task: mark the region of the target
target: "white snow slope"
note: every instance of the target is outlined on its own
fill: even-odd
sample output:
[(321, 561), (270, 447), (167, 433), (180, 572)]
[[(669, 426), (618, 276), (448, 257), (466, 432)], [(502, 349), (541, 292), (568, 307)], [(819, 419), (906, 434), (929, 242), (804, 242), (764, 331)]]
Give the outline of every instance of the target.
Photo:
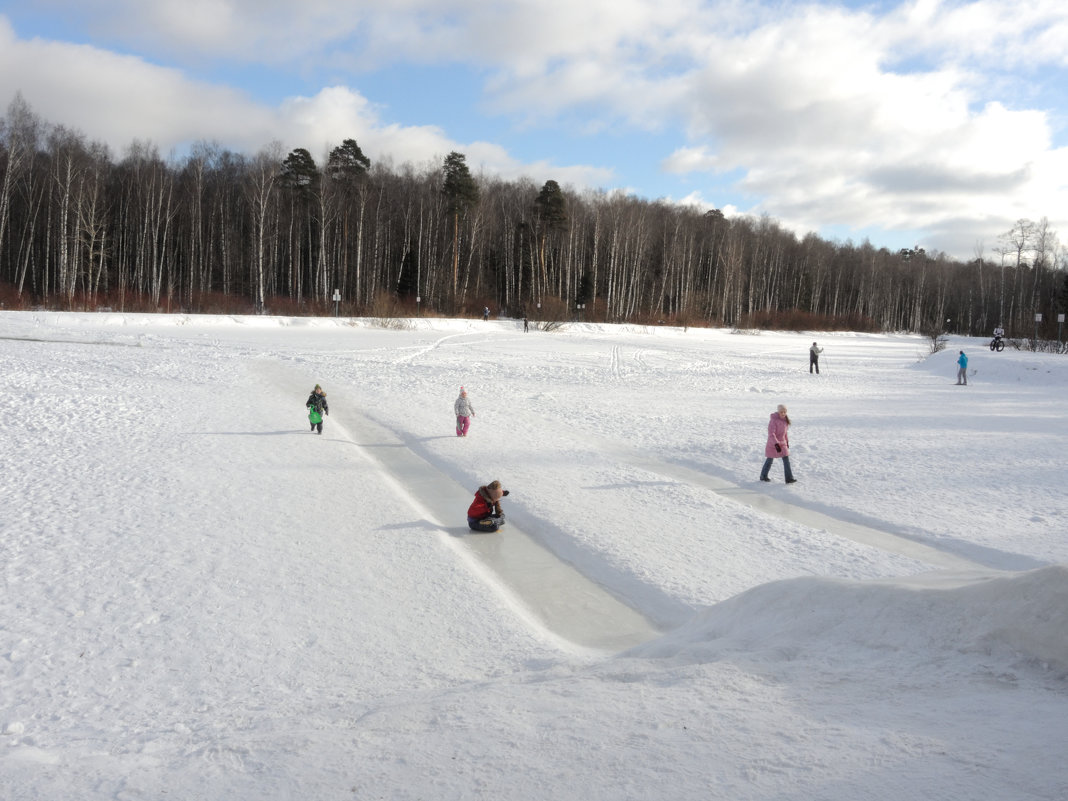
[[(760, 334), (587, 325), (525, 334), (513, 321), (416, 320), (388, 329), (368, 321), (0, 312), (0, 799), (245, 799), (744, 800), (1063, 799), (1068, 797), (1068, 506), (1063, 465), (1068, 358), (1010, 351), (992, 355), (982, 341), (958, 339), (933, 356), (923, 338), (901, 335)], [(779, 402), (789, 405), (795, 484), (758, 481), (768, 417)], [(476, 487), (497, 477), (505, 483), (509, 526), (494, 536), (468, 533), (464, 514)], [(310, 433), (303, 403), (317, 381), (331, 401), (323, 436)], [(468, 438), (453, 435), (452, 403), (463, 384), (477, 412)], [(962, 347), (972, 358), (968, 387), (955, 386), (955, 360)], [(807, 347), (815, 337), (825, 348), (819, 377), (807, 371)]]

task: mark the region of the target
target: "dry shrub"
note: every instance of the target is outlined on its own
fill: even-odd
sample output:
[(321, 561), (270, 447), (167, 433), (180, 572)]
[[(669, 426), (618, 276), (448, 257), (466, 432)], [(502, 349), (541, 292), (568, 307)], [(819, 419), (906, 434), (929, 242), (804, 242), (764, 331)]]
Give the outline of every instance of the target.
[(411, 323), (403, 304), (395, 293), (382, 290), (377, 293), (371, 304), (367, 316), (375, 320), (377, 326), (382, 328), (400, 330), (405, 330), (411, 328)]
[(577, 319), (576, 314), (570, 307), (568, 302), (556, 297), (546, 297), (542, 299), (540, 309), (536, 304), (532, 304), (533, 308), (528, 311), (527, 318), (532, 328), (543, 331), (551, 331), (559, 329), (566, 323)]
[(24, 292), (20, 294), (14, 285), (6, 283), (0, 283), (0, 309), (11, 310), (26, 310), (32, 307), (31, 299), (28, 293)]
[(839, 315), (828, 315), (816, 314), (797, 309), (788, 310), (764, 310), (744, 315), (736, 322), (736, 329), (753, 329), (791, 331), (848, 331), (876, 333), (882, 330), (872, 318), (857, 314)]

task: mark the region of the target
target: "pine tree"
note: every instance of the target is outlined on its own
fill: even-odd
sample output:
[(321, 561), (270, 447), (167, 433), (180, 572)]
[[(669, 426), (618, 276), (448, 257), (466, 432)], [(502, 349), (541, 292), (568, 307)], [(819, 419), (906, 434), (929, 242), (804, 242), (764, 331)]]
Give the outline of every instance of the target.
[(466, 158), (463, 154), (453, 151), (445, 159), (443, 168), (444, 176), (442, 191), (446, 199), (447, 209), (453, 218), (453, 262), (452, 291), (454, 298), (457, 292), (458, 278), (460, 232), (459, 234), (460, 220), (470, 208), (479, 202), (480, 195), (478, 185), (474, 180), (466, 163)]

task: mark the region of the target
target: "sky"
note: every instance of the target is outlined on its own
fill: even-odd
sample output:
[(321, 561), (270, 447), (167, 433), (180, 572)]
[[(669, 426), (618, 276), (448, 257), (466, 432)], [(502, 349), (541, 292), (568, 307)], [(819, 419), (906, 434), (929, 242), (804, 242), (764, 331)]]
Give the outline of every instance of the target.
[(1068, 7), (1060, 0), (981, 0), (974, 2), (769, 3), (686, 0), (547, 0), (489, 4), (467, 0), (119, 0), (0, 0), (0, 101), (4, 110), (19, 91), (38, 116), (109, 144), (117, 158), (137, 139), (180, 157), (194, 141), (211, 141), (253, 155), (274, 142), (307, 149), (321, 163), (331, 148), (352, 137), (374, 162), (438, 165), (450, 151), (463, 152), (475, 173), (612, 192), (772, 218), (791, 231), (894, 249), (918, 246), (959, 258), (994, 257), (1000, 238), (1018, 219), (1047, 220), (1068, 239)]
[[(507, 319), (370, 319), (0, 311), (0, 797), (7, 801), (221, 800), (670, 801), (1064, 801), (1068, 796), (1068, 497), (1064, 492), (1066, 355), (1008, 349), (993, 354), (984, 339), (953, 337), (936, 354), (922, 335), (782, 332), (572, 323), (548, 332)], [(478, 486), (501, 479), (506, 526), (495, 534), (470, 533), (465, 514)], [(760, 482), (770, 417), (788, 404), (788, 450), (796, 483), (786, 485), (781, 458)], [(321, 435), (311, 432), (305, 400), (319, 382), (330, 404)], [(455, 436), (454, 401), (462, 384), (475, 409), (467, 437)], [(967, 386), (955, 385), (957, 350), (970, 354)], [(818, 375), (808, 371), (808, 349), (814, 337), (823, 348)]]

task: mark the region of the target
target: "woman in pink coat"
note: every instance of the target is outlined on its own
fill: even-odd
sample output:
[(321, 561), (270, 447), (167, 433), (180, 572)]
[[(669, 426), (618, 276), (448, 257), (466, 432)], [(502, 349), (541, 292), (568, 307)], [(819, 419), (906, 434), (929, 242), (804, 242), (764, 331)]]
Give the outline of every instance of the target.
[(783, 462), (786, 484), (795, 483), (789, 459), (789, 448), (788, 431), (790, 424), (786, 406), (778, 405), (777, 412), (771, 413), (768, 428), (768, 437), (765, 450), (766, 460), (760, 475), (760, 480), (766, 482), (770, 481), (768, 474), (775, 458), (782, 458)]

